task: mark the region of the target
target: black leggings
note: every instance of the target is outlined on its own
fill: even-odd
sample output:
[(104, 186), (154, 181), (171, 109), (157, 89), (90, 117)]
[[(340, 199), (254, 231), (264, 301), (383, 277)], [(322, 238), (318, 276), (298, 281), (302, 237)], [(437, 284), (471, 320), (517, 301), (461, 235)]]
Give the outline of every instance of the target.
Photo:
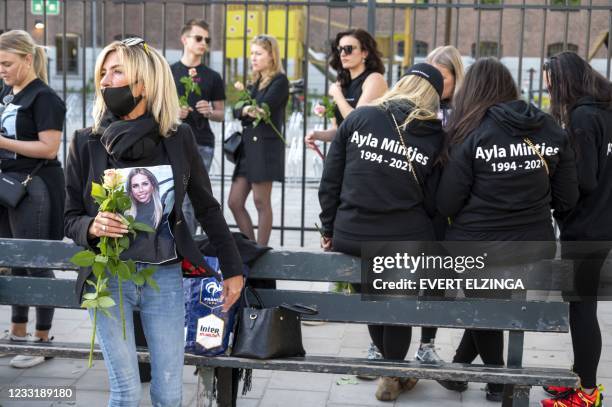
[[(606, 249), (605, 251), (576, 255), (577, 259), (574, 259), (574, 271), (576, 291), (579, 295), (583, 296), (580, 301), (572, 301), (569, 308), (570, 328), (574, 357), (574, 372), (581, 378), (581, 385), (585, 388), (594, 388), (597, 384), (596, 374), (601, 355), (602, 345), (601, 332), (597, 317), (597, 288), (599, 284), (601, 269), (608, 253)], [(564, 253), (563, 258), (572, 258), (571, 254)]]

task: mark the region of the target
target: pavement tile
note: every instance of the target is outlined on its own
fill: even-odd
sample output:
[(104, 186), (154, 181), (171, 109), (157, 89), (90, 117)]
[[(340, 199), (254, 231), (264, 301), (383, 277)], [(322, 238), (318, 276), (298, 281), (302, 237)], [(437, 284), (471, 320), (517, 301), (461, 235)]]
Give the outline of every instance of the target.
[(303, 338), (303, 345), (306, 351), (307, 355), (317, 355), (334, 356), (338, 354), (341, 347), (340, 342), (336, 339), (312, 338)]
[(377, 380), (373, 381), (366, 381), (358, 380), (356, 384), (351, 384), (337, 385), (335, 381), (339, 378), (344, 376), (336, 374), (336, 378), (333, 383), (329, 395), (329, 401), (332, 403), (355, 405), (376, 406), (389, 406), (389, 402), (384, 402), (378, 401), (375, 397), (375, 393), (377, 386)]
[(344, 335), (346, 327), (345, 324), (326, 323), (326, 324), (315, 326), (302, 325), (302, 337), (311, 339), (313, 338), (332, 339), (336, 340)]
[(277, 371), (273, 373), (269, 380), (268, 387), (270, 389), (302, 390), (313, 391), (321, 391), (328, 392), (335, 376), (328, 374), (317, 374), (298, 372)]
[(86, 370), (86, 361), (81, 360), (53, 358), (41, 364), (24, 370), (22, 377), (44, 377), (63, 378), (76, 380), (85, 374)]
[(77, 402), (77, 406), (96, 407), (107, 407), (108, 403), (109, 395), (108, 391), (100, 391), (82, 390), (78, 390), (76, 396)]
[(263, 407), (313, 407), (324, 406), (327, 400), (328, 394), (327, 392), (312, 392), (274, 389), (269, 389), (263, 397), (259, 405)]
[(96, 370), (90, 369), (76, 382), (77, 390), (95, 390), (108, 389), (110, 388), (107, 371), (105, 370)]

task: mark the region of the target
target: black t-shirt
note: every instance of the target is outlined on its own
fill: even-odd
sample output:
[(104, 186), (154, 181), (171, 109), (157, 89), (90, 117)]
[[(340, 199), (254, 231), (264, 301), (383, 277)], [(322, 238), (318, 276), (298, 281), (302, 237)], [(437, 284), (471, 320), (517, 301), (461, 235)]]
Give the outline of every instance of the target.
[[(369, 75), (374, 72), (369, 71), (365, 71), (353, 79), (352, 79), (348, 85), (342, 87), (342, 91), (345, 98), (347, 102), (351, 107), (356, 108), (357, 105), (362, 94), (363, 89), (362, 88), (365, 81)], [(334, 113), (336, 121), (338, 127), (343, 123), (344, 119), (337, 106), (335, 106)]]
[[(188, 99), (189, 106), (194, 109), (184, 120), (192, 129), (199, 145), (210, 146), (214, 146), (214, 135), (210, 127), (208, 119), (198, 112), (195, 108), (196, 103), (200, 100), (204, 100), (209, 102), (225, 100), (225, 86), (222, 78), (217, 72), (202, 64), (196, 67), (197, 75), (192, 79), (199, 85), (201, 92), (201, 96), (191, 93)], [(180, 60), (171, 66), (171, 67), (177, 90), (179, 96), (185, 95), (185, 90), (184, 85), (180, 82), (180, 78), (189, 76), (189, 69), (194, 68), (185, 66)]]
[[(35, 79), (13, 97), (11, 102), (1, 106), (0, 126), (5, 137), (25, 141), (39, 141), (38, 133), (48, 130), (55, 130), (62, 131), (66, 112), (65, 104), (54, 91), (40, 79)], [(0, 149), (0, 169), (5, 172), (14, 171), (27, 171), (33, 169), (40, 159), (25, 157), (7, 150)], [(0, 92), (0, 102), (6, 96), (12, 93), (12, 87), (6, 86)], [(59, 165), (56, 159), (49, 161), (49, 165)]]

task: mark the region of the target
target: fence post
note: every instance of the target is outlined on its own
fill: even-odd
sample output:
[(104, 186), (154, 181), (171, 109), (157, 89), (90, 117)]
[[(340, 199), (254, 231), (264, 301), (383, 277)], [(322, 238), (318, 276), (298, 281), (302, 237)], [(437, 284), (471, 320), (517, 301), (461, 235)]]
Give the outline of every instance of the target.
[(376, 9), (375, 11), (376, 1), (374, 0), (368, 0), (368, 31), (374, 38), (376, 34)]

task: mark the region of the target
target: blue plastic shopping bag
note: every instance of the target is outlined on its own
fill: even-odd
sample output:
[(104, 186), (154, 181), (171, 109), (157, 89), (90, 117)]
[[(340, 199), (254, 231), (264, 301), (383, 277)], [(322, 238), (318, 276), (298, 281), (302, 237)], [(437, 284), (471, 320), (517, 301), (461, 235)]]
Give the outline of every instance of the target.
[(233, 334), (236, 312), (239, 305), (237, 301), (227, 312), (222, 312), (223, 302), (222, 296), (223, 290), (223, 280), (219, 268), (218, 258), (205, 256), (206, 262), (218, 273), (218, 277), (196, 278), (183, 278), (185, 301), (185, 352), (205, 356), (212, 356), (226, 353), (233, 343)]

